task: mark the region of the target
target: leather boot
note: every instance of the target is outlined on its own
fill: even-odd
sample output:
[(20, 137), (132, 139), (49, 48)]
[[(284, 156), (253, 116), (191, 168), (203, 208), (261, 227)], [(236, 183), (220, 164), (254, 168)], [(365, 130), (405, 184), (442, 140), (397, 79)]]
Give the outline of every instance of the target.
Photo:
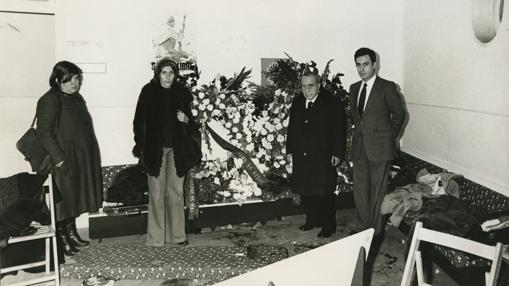
[(91, 243), (90, 242), (82, 239), (78, 234), (75, 222), (75, 218), (71, 218), (67, 220), (66, 219), (66, 223), (69, 235), (70, 240), (74, 243), (74, 245), (78, 247), (87, 246)]
[(70, 256), (74, 255), (80, 251), (75, 247), (73, 243), (70, 239), (67, 230), (66, 222), (64, 221), (63, 221), (55, 223), (57, 224), (56, 235), (58, 243), (60, 246), (65, 256)]

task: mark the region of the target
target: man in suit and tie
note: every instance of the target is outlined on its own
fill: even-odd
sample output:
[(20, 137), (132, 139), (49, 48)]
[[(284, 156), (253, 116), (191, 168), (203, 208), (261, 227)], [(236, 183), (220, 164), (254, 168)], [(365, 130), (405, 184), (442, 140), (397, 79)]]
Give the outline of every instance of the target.
[(292, 191), (300, 196), (300, 200), (306, 216), (306, 223), (298, 228), (303, 231), (308, 231), (316, 227), (322, 228), (317, 236), (324, 238), (329, 237), (336, 232), (335, 203), (335, 197), (334, 193), (337, 181), (336, 166), (345, 159), (346, 139), (346, 117), (344, 108), (338, 98), (320, 89), (321, 79), (314, 67), (312, 72), (307, 68), (301, 78), (302, 93), (295, 96), (290, 109), (290, 113), (286, 145), (288, 156), (292, 158), (293, 170), (291, 179), (292, 185)]
[(402, 100), (394, 82), (383, 79), (376, 74), (376, 53), (368, 48), (359, 48), (354, 55), (355, 64), (361, 80), (350, 86), (350, 95), (354, 128), (352, 142), (353, 179), (354, 183), (353, 190), (355, 204), (361, 220), (365, 228), (375, 228), (375, 239), (383, 236), (383, 218), (381, 214), (381, 204), (387, 191), (390, 163), (397, 154), (397, 139), (405, 119), (405, 113)]

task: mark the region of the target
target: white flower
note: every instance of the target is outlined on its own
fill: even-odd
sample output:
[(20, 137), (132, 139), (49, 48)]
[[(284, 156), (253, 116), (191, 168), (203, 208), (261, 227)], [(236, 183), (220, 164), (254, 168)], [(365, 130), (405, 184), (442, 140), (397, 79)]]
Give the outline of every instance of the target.
[(199, 99), (203, 99), (205, 97), (205, 93), (203, 92), (199, 92), (198, 97)]
[(207, 110), (212, 111), (213, 110), (213, 106), (210, 104), (208, 105), (207, 106)]
[(237, 168), (240, 168), (243, 164), (243, 159), (239, 158), (234, 158), (234, 163)]
[(275, 95), (279, 96), (280, 94), (281, 96), (281, 91), (282, 93), (281, 89), (277, 89), (275, 92)]
[(247, 143), (251, 143), (252, 141), (252, 137), (250, 135), (246, 134), (246, 138), (245, 139)]
[(285, 154), (286, 154), (286, 149), (284, 146), (281, 150), (282, 153)]
[(283, 135), (279, 134), (277, 137), (277, 141), (281, 143), (285, 141), (285, 139)]
[(219, 116), (221, 113), (219, 110), (215, 109), (214, 109), (211, 114), (213, 116)]
[(287, 164), (286, 166), (285, 164), (285, 168), (287, 172), (287, 173), (291, 174), (292, 172), (292, 168), (291, 164)]
[(213, 182), (215, 183), (213, 184), (220, 185), (221, 185), (220, 180), (218, 177), (215, 177)]
[(231, 141), (231, 145), (232, 144), (236, 146), (240, 143), (239, 142), (237, 139), (232, 139)]
[(283, 126), (281, 123), (276, 123), (275, 127), (277, 131), (278, 130), (279, 131), (280, 130), (284, 127)]
[(265, 128), (270, 132), (274, 132), (275, 130), (275, 129), (274, 125), (270, 124), (265, 124)]
[(196, 109), (192, 109), (191, 113), (192, 113), (193, 116), (197, 116), (198, 115), (198, 111)]
[(288, 118), (283, 121), (283, 125), (284, 127), (288, 127), (288, 122), (289, 122)]
[(204, 99), (202, 103), (205, 105), (207, 105), (211, 102), (210, 101), (207, 97), (206, 99)]
[(263, 136), (267, 135), (268, 133), (266, 129), (264, 128), (262, 128), (260, 132)]
[(240, 121), (240, 117), (236, 116), (233, 118), (233, 123), (236, 124), (238, 124)]
[(242, 134), (241, 133), (237, 133), (235, 137), (235, 138), (240, 140), (242, 138)]
[(261, 189), (257, 187), (254, 189), (254, 195), (256, 196), (260, 196), (262, 193)]
[(226, 99), (225, 98), (225, 95), (221, 93), (221, 94), (218, 95), (218, 97), (222, 100)]
[(198, 109), (202, 111), (204, 111), (206, 108), (206, 106), (202, 104), (200, 105), (199, 105)]
[(253, 143), (249, 143), (248, 145), (247, 143), (246, 150), (246, 151), (251, 152), (254, 150), (254, 145)]
[(267, 117), (268, 116), (268, 112), (269, 111), (266, 110), (262, 111), (262, 115), (263, 117)]
[(220, 103), (219, 106), (220, 109), (225, 109), (226, 106), (224, 105), (226, 104)]
[(279, 164), (284, 165), (286, 164), (286, 161), (285, 160), (281, 160), (280, 159)]
[(226, 191), (220, 191), (217, 193), (225, 197), (229, 197), (231, 194), (230, 192)]
[(233, 124), (229, 122), (228, 121), (225, 125), (226, 128), (230, 128), (232, 125)]
[(270, 142), (272, 142), (274, 139), (274, 135), (270, 134), (267, 136), (267, 140)]
[(276, 168), (280, 168), (280, 164), (278, 162), (274, 162), (273, 166)]

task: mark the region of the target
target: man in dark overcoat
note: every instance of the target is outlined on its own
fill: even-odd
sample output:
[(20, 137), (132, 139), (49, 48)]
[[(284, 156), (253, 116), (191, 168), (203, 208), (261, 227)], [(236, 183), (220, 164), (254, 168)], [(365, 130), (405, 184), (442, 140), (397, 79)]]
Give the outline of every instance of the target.
[(320, 89), (321, 78), (316, 72), (306, 70), (303, 74), (301, 79), (302, 93), (295, 96), (291, 105), (286, 145), (286, 149), (293, 162), (293, 170), (291, 179), (293, 192), (299, 196), (306, 216), (305, 224), (300, 226), (300, 230), (307, 231), (317, 227), (322, 227), (317, 237), (329, 237), (336, 232), (335, 203), (335, 190), (337, 178), (336, 166), (345, 159), (346, 137), (346, 117), (344, 108), (338, 98)]

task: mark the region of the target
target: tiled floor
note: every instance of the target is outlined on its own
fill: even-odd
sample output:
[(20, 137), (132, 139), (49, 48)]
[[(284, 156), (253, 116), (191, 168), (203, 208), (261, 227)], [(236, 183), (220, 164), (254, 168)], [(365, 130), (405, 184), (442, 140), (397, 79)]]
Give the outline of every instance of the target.
[[(264, 243), (287, 247), (290, 256), (297, 254), (311, 248), (348, 236), (350, 232), (359, 222), (355, 210), (342, 210), (337, 212), (338, 232), (328, 239), (316, 238), (318, 229), (307, 232), (298, 231), (298, 226), (304, 223), (304, 216), (296, 216), (286, 217), (279, 221), (269, 221), (266, 225), (252, 224), (218, 227), (213, 231), (209, 229), (203, 229), (201, 234), (190, 234), (188, 238), (191, 246), (241, 246), (256, 243)], [(404, 267), (404, 235), (397, 229), (388, 225), (386, 229), (386, 238), (376, 259), (372, 275), (372, 286), (399, 285)], [(116, 280), (114, 285), (124, 286), (145, 285), (200, 285), (199, 281), (181, 281), (177, 284), (173, 284), (168, 281), (160, 280)], [(99, 243), (108, 244), (121, 244), (125, 243), (144, 244), (146, 235), (136, 235), (104, 239)], [(19, 272), (17, 276), (9, 275), (0, 280), (2, 286), (10, 284), (35, 275), (23, 272)], [(74, 279), (62, 279), (61, 285), (82, 285), (82, 280)], [(98, 244), (99, 240), (92, 240), (91, 247)], [(454, 285), (444, 281), (441, 285)], [(65, 263), (72, 263), (72, 259), (68, 259)], [(318, 280), (316, 285), (320, 285)]]

